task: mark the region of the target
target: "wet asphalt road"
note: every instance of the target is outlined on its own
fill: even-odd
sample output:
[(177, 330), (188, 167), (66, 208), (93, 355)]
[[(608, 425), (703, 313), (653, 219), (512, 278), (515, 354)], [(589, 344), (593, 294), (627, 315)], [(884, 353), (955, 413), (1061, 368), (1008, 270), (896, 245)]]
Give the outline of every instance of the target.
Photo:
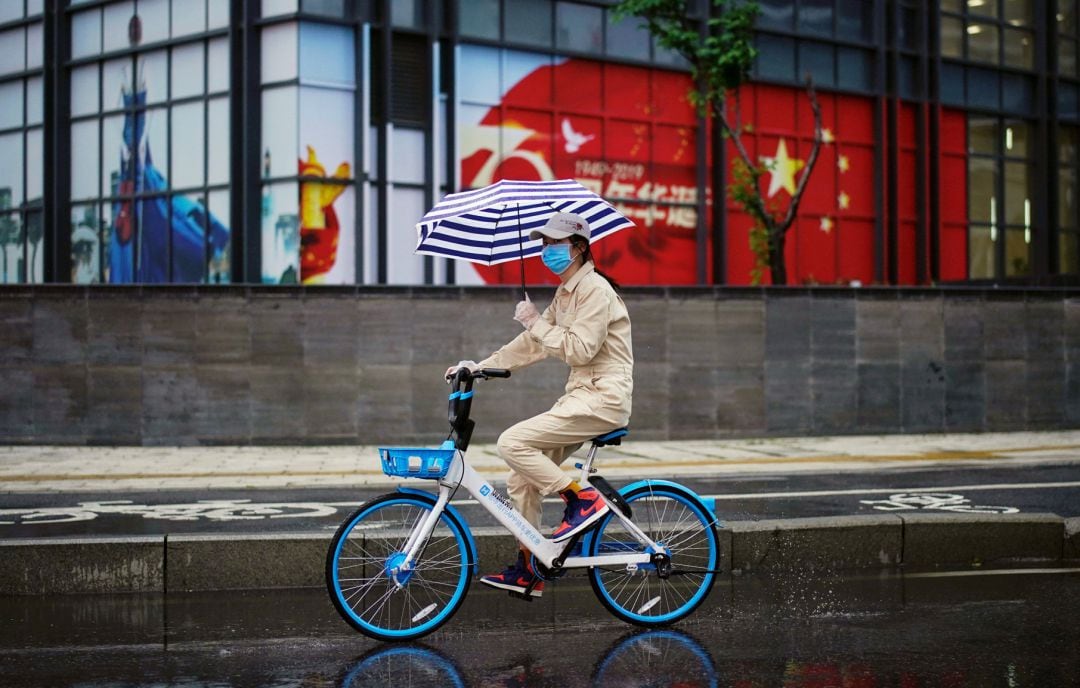
[[(726, 520), (751, 520), (876, 513), (947, 512), (1050, 512), (1066, 517), (1080, 516), (1080, 464), (1057, 464), (980, 467), (913, 468), (854, 473), (848, 472), (713, 478), (679, 478), (701, 494), (718, 497), (718, 513)], [(106, 535), (146, 535), (168, 533), (278, 532), (333, 530), (355, 506), (390, 489), (385, 487), (370, 489), (175, 490), (150, 492), (0, 494), (0, 538)], [(457, 503), (471, 526), (494, 525), (494, 520), (463, 493)], [(913, 491), (933, 491), (935, 499), (913, 499), (905, 495)], [(427, 481), (412, 480), (409, 485), (423, 489), (434, 487)], [(554, 503), (547, 507), (549, 521), (560, 508)]]
[(538, 601), (527, 604), (474, 585), (462, 610), (446, 627), (417, 644), (385, 645), (356, 634), (339, 621), (321, 589), (158, 596), (143, 595), (0, 598), (0, 686), (120, 686), (273, 686), (277, 687), (382, 686), (405, 688), (460, 686), (520, 688), (606, 686), (845, 688), (903, 687), (1037, 688), (1080, 685), (1080, 571), (1068, 572), (952, 572), (847, 578), (739, 578), (716, 587), (705, 605), (688, 620), (672, 628), (641, 633), (607, 616), (581, 579), (558, 581)]

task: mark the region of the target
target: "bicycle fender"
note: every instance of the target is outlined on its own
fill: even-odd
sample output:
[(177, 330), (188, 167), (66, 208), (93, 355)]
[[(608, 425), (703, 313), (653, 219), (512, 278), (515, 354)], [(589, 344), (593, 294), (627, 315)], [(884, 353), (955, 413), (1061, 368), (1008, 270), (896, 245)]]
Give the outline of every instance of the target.
[[(478, 573), (479, 567), (478, 549), (471, 530), (466, 521), (455, 507), (447, 503), (445, 508), (445, 512), (458, 522), (467, 539), (470, 559), (468, 565), (472, 566), (474, 575)], [(432, 505), (437, 503), (437, 496), (427, 491), (407, 487), (399, 486), (396, 491), (403, 493), (422, 499)]]
[[(681, 493), (685, 496), (694, 500), (704, 506), (708, 513), (715, 518), (717, 516), (716, 509), (716, 502), (715, 498), (706, 498), (699, 495), (689, 488), (683, 485), (672, 481), (644, 479), (625, 486), (619, 490), (620, 494), (628, 494), (631, 490), (635, 490), (642, 487), (653, 486), (668, 488)], [(717, 518), (716, 525), (722, 527), (723, 524)]]

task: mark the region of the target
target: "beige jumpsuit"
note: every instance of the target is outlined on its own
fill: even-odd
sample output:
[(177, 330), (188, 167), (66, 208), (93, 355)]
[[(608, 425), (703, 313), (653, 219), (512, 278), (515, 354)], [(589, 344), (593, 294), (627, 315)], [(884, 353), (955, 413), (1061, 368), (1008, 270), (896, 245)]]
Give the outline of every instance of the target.
[(630, 319), (624, 303), (605, 278), (597, 274), (592, 262), (587, 262), (564, 284), (560, 285), (551, 304), (530, 328), (477, 365), (515, 370), (549, 357), (557, 357), (571, 366), (564, 394), (549, 411), (515, 424), (499, 436), (497, 451), (511, 468), (507, 491), (517, 510), (539, 530), (542, 496), (564, 490), (572, 480), (558, 467), (586, 441), (596, 436), (627, 425), (631, 413), (633, 360)]

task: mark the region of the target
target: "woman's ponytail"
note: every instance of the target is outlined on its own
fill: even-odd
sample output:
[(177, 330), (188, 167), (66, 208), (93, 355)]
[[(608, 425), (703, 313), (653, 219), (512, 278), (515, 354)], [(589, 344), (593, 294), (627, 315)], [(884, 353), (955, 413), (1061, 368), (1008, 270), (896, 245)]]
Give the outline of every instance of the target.
[(617, 293), (621, 293), (621, 286), (611, 277), (599, 269), (596, 265), (595, 260), (591, 253), (591, 248), (589, 242), (584, 238), (577, 236), (571, 236), (572, 243), (582, 250), (582, 255), (583, 261), (590, 261), (594, 263), (595, 272), (609, 282), (612, 287)]

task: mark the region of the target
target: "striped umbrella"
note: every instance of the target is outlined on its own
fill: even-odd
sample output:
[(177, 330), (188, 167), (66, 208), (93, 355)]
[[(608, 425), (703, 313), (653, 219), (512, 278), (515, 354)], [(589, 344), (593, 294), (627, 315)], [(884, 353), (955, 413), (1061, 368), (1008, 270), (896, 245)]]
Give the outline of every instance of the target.
[(459, 259), (481, 264), (492, 265), (517, 259), (521, 261), (522, 286), (524, 291), (524, 258), (540, 254), (543, 241), (529, 239), (529, 232), (542, 227), (555, 212), (576, 212), (589, 222), (592, 242), (619, 230), (633, 226), (633, 222), (622, 215), (609, 203), (573, 179), (550, 181), (501, 180), (483, 188), (448, 195), (428, 212), (416, 226), (418, 242), (415, 253)]

